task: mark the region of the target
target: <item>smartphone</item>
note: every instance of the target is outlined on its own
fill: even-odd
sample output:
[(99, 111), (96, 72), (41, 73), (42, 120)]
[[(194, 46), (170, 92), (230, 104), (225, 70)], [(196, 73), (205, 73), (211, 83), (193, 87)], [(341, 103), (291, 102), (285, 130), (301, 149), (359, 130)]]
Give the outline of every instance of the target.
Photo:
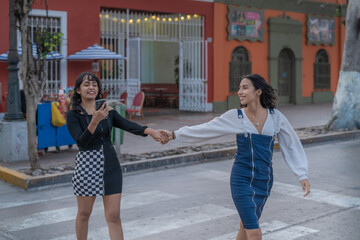
[(100, 100), (96, 100), (95, 103), (96, 110), (97, 112), (100, 108), (106, 101), (105, 99), (98, 99)]

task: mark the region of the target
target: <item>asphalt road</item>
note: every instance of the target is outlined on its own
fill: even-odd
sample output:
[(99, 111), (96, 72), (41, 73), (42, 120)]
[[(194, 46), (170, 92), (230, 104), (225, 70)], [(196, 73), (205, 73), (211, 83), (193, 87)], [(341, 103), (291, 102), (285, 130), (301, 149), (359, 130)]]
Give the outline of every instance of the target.
[[(176, 168), (125, 175), (122, 208), (121, 213), (126, 240), (134, 239), (141, 240), (233, 240), (239, 225), (239, 219), (230, 195), (229, 176), (233, 160), (219, 161)], [(360, 240), (360, 139), (355, 140), (306, 146), (305, 150), (309, 159), (310, 179), (313, 188), (310, 197), (304, 198), (296, 177), (292, 174), (282, 159), (280, 151), (274, 153), (274, 172), (275, 180), (271, 195), (265, 207), (261, 221), (261, 226), (264, 234), (263, 240), (288, 240), (292, 239), (313, 240)], [(0, 187), (0, 239), (48, 240), (75, 239), (74, 230), (74, 221), (76, 214), (76, 204), (71, 185), (69, 184), (25, 191), (1, 182)], [(97, 198), (89, 227), (89, 239), (109, 239), (103, 212), (102, 200)]]

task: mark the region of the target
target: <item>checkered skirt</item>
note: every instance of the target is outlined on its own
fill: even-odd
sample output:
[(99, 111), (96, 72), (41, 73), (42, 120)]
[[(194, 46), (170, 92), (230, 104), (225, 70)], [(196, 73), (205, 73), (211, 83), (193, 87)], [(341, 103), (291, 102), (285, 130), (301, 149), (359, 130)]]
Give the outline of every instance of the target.
[(104, 163), (105, 159), (104, 157), (103, 150), (102, 148), (99, 150), (94, 150), (80, 151), (76, 156), (75, 168), (74, 173), (72, 179), (74, 194), (77, 196), (100, 196), (104, 195), (104, 177), (103, 179), (104, 171)]

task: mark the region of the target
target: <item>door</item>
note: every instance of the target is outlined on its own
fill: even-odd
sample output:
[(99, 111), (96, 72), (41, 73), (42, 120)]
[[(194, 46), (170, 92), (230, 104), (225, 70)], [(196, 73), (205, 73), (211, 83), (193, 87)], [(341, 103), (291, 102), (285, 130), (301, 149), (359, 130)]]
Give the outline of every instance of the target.
[(293, 79), (295, 75), (293, 71), (294, 67), (293, 68), (294, 62), (294, 56), (290, 49), (284, 49), (280, 52), (278, 60), (278, 90), (279, 102), (282, 103), (290, 103), (292, 99), (291, 98), (292, 96), (291, 91), (293, 83)]
[(131, 107), (133, 100), (135, 96), (140, 90), (140, 72), (141, 68), (140, 63), (140, 53), (141, 55), (140, 46), (141, 42), (140, 38), (134, 38), (132, 39), (128, 39), (128, 48), (127, 75), (127, 79), (126, 88), (128, 95), (127, 103), (127, 107)]
[(193, 111), (207, 111), (207, 41), (185, 41), (180, 43), (179, 50), (179, 105), (180, 110)]

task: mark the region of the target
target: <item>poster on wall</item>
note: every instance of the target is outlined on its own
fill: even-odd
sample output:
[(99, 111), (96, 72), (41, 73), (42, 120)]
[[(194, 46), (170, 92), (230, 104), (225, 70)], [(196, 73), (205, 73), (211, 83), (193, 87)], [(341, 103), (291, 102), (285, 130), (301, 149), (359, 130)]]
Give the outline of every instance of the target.
[(251, 41), (264, 41), (264, 17), (263, 10), (252, 9), (248, 8), (241, 8), (237, 7), (229, 6), (228, 19), (228, 40), (236, 39), (240, 41), (248, 40)]
[(307, 21), (307, 44), (324, 45), (334, 45), (335, 37), (335, 22), (334, 18), (330, 18), (313, 16), (308, 16)]

